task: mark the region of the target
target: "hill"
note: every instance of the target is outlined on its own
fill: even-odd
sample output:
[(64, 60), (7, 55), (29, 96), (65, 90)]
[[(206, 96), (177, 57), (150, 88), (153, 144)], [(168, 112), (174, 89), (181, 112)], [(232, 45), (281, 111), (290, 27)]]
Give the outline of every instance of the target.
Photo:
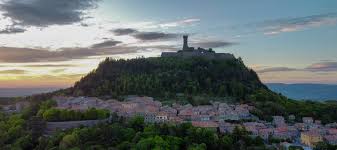
[(232, 97), (243, 98), (251, 94), (258, 89), (268, 89), (261, 82), (255, 72), (245, 66), (241, 59), (209, 59), (201, 57), (182, 58), (174, 57), (157, 57), (153, 58), (140, 58), (125, 60), (117, 60), (109, 58), (99, 64), (98, 68), (93, 71), (76, 83), (73, 88), (69, 89), (68, 92), (73, 95), (98, 96), (110, 95), (114, 96), (123, 95), (146, 95), (156, 97), (174, 97), (178, 93), (183, 93), (186, 95), (201, 95), (225, 97)]
[[(122, 59), (118, 60), (108, 58), (99, 64), (98, 68), (94, 70), (80, 80), (71, 88), (66, 89), (36, 97), (30, 99), (45, 99), (53, 95), (57, 94), (78, 96), (117, 97), (125, 95), (145, 95), (172, 102), (177, 102), (186, 101), (194, 105), (209, 104), (210, 99), (215, 97), (222, 101), (228, 98), (241, 103), (248, 103), (252, 105), (256, 108), (252, 113), (264, 120), (271, 120), (273, 116), (278, 115), (287, 116), (295, 113), (297, 121), (301, 121), (301, 117), (310, 116), (316, 119), (322, 120), (323, 124), (337, 121), (337, 103), (329, 101), (324, 103), (308, 101), (296, 101), (271, 91), (260, 81), (257, 75), (253, 70), (246, 67), (240, 58), (236, 59), (209, 59), (202, 57), (156, 57), (154, 58), (140, 58), (125, 60)], [(179, 97), (184, 94), (183, 98)]]
[(319, 84), (292, 84), (272, 83), (268, 83), (270, 84), (266, 84), (271, 90), (275, 92), (280, 93), (290, 98), (300, 100), (313, 100), (318, 101), (333, 100), (337, 100), (337, 85)]

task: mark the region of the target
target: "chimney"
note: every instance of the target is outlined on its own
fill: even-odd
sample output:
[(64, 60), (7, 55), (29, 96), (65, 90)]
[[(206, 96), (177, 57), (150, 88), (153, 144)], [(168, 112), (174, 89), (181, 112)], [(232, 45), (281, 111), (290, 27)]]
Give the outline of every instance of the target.
[(184, 41), (183, 46), (183, 50), (188, 50), (189, 49), (188, 44), (188, 35), (184, 35), (183, 38)]

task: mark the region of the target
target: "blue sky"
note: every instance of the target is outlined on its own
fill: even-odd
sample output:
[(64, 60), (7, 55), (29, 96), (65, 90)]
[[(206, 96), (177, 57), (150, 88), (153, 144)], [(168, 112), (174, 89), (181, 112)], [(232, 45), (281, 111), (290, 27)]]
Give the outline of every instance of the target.
[[(336, 48), (337, 42), (333, 42), (337, 39), (337, 30), (336, 25), (330, 25), (306, 29), (300, 31), (285, 33), (273, 36), (266, 36), (259, 32), (254, 28), (255, 24), (281, 19), (293, 18), (332, 13), (336, 13), (337, 9), (337, 1), (322, 1), (322, 2), (302, 0), (296, 1), (278, 1), (274, 0), (254, 1), (228, 1), (218, 0), (213, 2), (197, 0), (187, 0), (183, 1), (179, 0), (166, 1), (160, 0), (141, 0), (137, 1), (129, 0), (118, 1), (119, 0), (106, 2), (102, 9), (106, 10), (106, 15), (110, 15), (114, 19), (119, 19), (127, 21), (168, 20), (177, 20), (187, 18), (198, 18), (201, 20), (199, 25), (194, 27), (189, 28), (177, 29), (179, 31), (197, 33), (203, 35), (215, 36), (219, 38), (236, 40), (241, 43), (229, 49), (234, 53), (239, 54), (243, 57), (249, 57), (252, 62), (262, 63), (267, 60), (261, 60), (261, 57), (270, 57), (272, 63), (277, 64), (282, 62), (272, 62), (272, 60), (280, 56), (285, 57), (295, 57), (288, 62), (299, 66), (306, 65), (303, 63), (308, 63), (322, 59), (334, 59), (337, 54)], [(238, 39), (235, 36), (244, 36)], [(258, 32), (256, 33), (248, 33), (250, 32)]]
[[(32, 86), (68, 86), (94, 68), (104, 57), (127, 58), (142, 56), (158, 56), (162, 51), (175, 50), (181, 46), (181, 34), (190, 34), (190, 46), (211, 46), (218, 52), (228, 52), (242, 58), (247, 65), (257, 71), (263, 82), (300, 83), (320, 83), (337, 84), (337, 1), (331, 0), (320, 1), (294, 0), (258, 0), (254, 1), (232, 0), (215, 0), (211, 1), (197, 0), (93, 0), (61, 0), (57, 1), (49, 0), (0, 0), (0, 80), (4, 83), (0, 87), (11, 85), (24, 82), (23, 87)], [(52, 81), (48, 84), (37, 82), (47, 78)]]

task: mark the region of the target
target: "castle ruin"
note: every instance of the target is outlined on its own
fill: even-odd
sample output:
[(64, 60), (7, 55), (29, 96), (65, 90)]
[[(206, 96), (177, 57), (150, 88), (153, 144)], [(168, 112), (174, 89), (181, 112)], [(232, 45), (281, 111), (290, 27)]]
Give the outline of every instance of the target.
[(206, 49), (198, 47), (196, 50), (194, 47), (189, 47), (188, 44), (188, 37), (189, 36), (185, 35), (183, 37), (183, 49), (176, 52), (162, 52), (161, 57), (180, 57), (185, 58), (196, 57), (200, 57), (212, 59), (235, 59), (234, 55), (229, 53), (217, 53), (212, 50), (212, 48)]

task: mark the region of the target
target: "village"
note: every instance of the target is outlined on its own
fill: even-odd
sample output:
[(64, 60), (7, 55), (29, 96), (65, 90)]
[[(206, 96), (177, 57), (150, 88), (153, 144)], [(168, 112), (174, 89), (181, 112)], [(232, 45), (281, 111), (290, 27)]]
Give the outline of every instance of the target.
[(213, 102), (209, 105), (193, 106), (189, 104), (186, 105), (172, 104), (172, 106), (163, 106), (161, 102), (157, 101), (150, 97), (130, 96), (126, 97), (124, 101), (110, 100), (104, 100), (94, 97), (66, 97), (60, 96), (52, 98), (57, 102), (57, 109), (67, 109), (83, 111), (91, 108), (106, 109), (120, 117), (129, 118), (137, 116), (143, 117), (145, 122), (150, 123), (173, 123), (177, 124), (186, 122), (190, 122), (193, 126), (198, 127), (207, 128), (218, 131), (221, 133), (232, 133), (235, 127), (244, 127), (254, 137), (258, 136), (267, 141), (272, 139), (276, 139), (282, 141), (281, 145), (285, 147), (294, 146), (299, 146), (305, 149), (310, 149), (317, 143), (321, 141), (325, 141), (333, 145), (337, 145), (337, 123), (327, 124), (323, 125), (320, 120), (315, 120), (311, 117), (303, 117), (301, 122), (295, 122), (295, 115), (289, 115), (287, 119), (282, 116), (273, 116), (273, 122), (268, 122), (260, 119), (249, 112), (255, 108), (246, 104), (230, 104), (217, 102)]
[[(301, 122), (295, 122), (295, 115), (289, 115), (287, 119), (282, 116), (274, 116), (271, 123), (260, 119), (249, 112), (255, 108), (246, 104), (231, 104), (216, 102), (212, 102), (211, 105), (192, 106), (191, 104), (182, 105), (174, 103), (172, 106), (164, 105), (159, 101), (154, 100), (152, 97), (134, 96), (127, 96), (124, 101), (112, 100), (104, 100), (94, 97), (72, 97), (58, 96), (52, 98), (57, 104), (56, 109), (64, 109), (80, 111), (84, 111), (90, 108), (104, 109), (109, 110), (111, 114), (115, 113), (120, 117), (127, 118), (131, 118), (136, 116), (140, 116), (144, 118), (144, 122), (149, 123), (172, 123), (177, 124), (189, 122), (196, 127), (207, 128), (224, 133), (232, 133), (236, 127), (243, 127), (250, 133), (252, 137), (260, 137), (265, 141), (276, 139), (282, 141), (281, 145), (285, 147), (294, 146), (299, 146), (305, 149), (311, 149), (317, 142), (325, 141), (333, 145), (337, 145), (337, 123), (332, 123), (323, 125), (320, 120), (315, 120), (311, 117), (303, 117)], [(91, 126), (101, 122), (101, 120), (96, 121), (91, 120), (87, 121), (52, 122), (47, 122), (47, 130), (56, 130), (56, 128), (67, 129), (82, 126)], [(1, 107), (3, 112), (11, 113), (20, 112), (28, 103), (20, 102), (13, 105), (5, 106)]]

